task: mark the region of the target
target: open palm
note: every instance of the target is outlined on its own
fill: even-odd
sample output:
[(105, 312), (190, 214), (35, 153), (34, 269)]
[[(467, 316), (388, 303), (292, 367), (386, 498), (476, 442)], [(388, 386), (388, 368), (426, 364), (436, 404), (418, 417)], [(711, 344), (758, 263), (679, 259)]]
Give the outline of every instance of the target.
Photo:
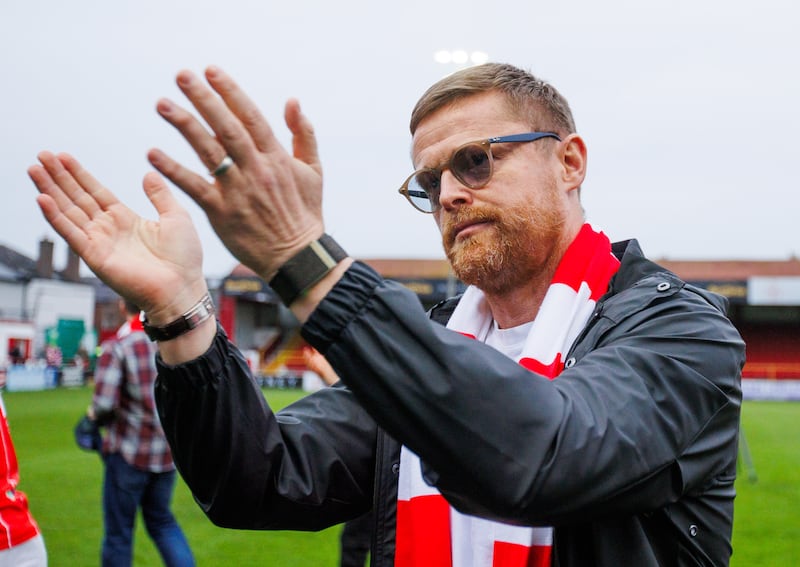
[(29, 174), (40, 192), (37, 201), (47, 220), (96, 275), (119, 294), (136, 303), (143, 309), (162, 308), (182, 299), (183, 295), (197, 294), (192, 288), (202, 279), (202, 252), (200, 242), (188, 212), (177, 203), (161, 177), (154, 173), (144, 176), (144, 190), (160, 216), (158, 221), (145, 220), (118, 200), (114, 194), (103, 186), (71, 156), (64, 154), (56, 156), (49, 152), (43, 152), (38, 155), (41, 165), (29, 167)]

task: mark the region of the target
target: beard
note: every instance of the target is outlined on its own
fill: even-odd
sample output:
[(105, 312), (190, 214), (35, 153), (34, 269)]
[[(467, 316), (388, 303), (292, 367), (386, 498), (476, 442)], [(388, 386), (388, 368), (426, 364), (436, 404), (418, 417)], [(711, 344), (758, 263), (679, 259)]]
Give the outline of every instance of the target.
[[(500, 209), (492, 206), (468, 207), (458, 209), (442, 225), (442, 239), (444, 250), (456, 276), (467, 285), (474, 285), (486, 293), (501, 294), (525, 284), (545, 272), (551, 277), (549, 270), (555, 267), (551, 254), (559, 245), (565, 218), (553, 191), (549, 191), (534, 205), (528, 203)], [(485, 222), (491, 224), (478, 234), (456, 241), (454, 227), (466, 221), (471, 222)]]

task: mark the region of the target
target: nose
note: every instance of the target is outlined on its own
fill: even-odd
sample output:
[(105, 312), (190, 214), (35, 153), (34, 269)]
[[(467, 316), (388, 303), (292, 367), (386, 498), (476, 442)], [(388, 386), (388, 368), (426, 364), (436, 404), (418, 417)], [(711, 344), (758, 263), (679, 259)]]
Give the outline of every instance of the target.
[(439, 199), (441, 207), (448, 210), (471, 203), (473, 198), (471, 190), (463, 184), (448, 169), (442, 172), (440, 183), (440, 190)]

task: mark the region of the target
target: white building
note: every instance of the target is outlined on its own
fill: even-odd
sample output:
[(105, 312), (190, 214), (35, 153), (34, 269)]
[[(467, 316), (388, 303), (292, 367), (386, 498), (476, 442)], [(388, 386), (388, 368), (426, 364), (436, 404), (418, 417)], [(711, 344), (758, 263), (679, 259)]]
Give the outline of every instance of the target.
[(48, 340), (55, 341), (65, 351), (65, 364), (75, 351), (74, 334), (79, 333), (78, 341), (84, 341), (84, 334), (91, 336), (94, 330), (95, 288), (89, 283), (82, 282), (79, 273), (80, 261), (77, 255), (68, 250), (64, 270), (56, 271), (53, 266), (53, 242), (45, 239), (40, 242), (38, 260), (30, 259), (8, 247), (0, 245), (0, 366), (5, 367), (11, 362), (9, 354), (16, 347), (27, 363), (41, 358)]

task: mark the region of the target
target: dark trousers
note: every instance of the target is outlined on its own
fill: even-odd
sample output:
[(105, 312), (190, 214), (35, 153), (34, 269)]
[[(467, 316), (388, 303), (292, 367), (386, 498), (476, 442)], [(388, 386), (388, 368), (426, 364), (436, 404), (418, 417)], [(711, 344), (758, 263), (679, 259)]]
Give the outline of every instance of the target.
[(103, 488), (103, 512), (105, 532), (102, 547), (102, 567), (129, 567), (132, 563), (133, 536), (137, 509), (141, 508), (146, 531), (155, 544), (165, 564), (169, 567), (194, 567), (193, 555), (182, 531), (170, 510), (170, 504), (176, 480), (176, 472), (153, 473), (137, 469), (129, 465), (118, 453), (104, 456), (105, 472)]
[(373, 525), (373, 512), (368, 512), (362, 516), (349, 521), (345, 523), (340, 538), (341, 552), (341, 558), (340, 567), (364, 567), (370, 548)]

